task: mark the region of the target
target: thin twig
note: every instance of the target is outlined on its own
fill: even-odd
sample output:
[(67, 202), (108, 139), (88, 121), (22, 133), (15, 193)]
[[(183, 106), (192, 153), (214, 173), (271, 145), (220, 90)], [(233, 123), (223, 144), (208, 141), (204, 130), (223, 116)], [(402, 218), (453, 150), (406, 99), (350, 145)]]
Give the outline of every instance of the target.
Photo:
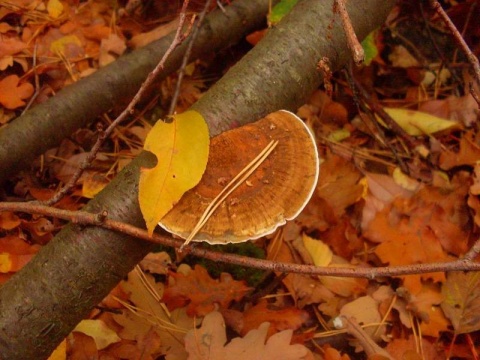
[(40, 84), (39, 77), (37, 69), (37, 53), (38, 43), (35, 41), (33, 56), (33, 63), (32, 65), (34, 74), (35, 84), (35, 89), (34, 93), (25, 107), (21, 115), (23, 115), (31, 106), (40, 93)]
[[(450, 271), (480, 271), (480, 263), (462, 259), (448, 262), (371, 268), (367, 267), (319, 267), (311, 265), (278, 262), (254, 258), (233, 254), (221, 253), (197, 247), (189, 247), (189, 254), (214, 261), (271, 271), (286, 273), (296, 273), (314, 275), (374, 279), (378, 277), (388, 277)], [(180, 249), (184, 240), (176, 240), (169, 236), (157, 234), (150, 236), (146, 230), (118, 221), (107, 219), (102, 220), (105, 214), (96, 214), (83, 211), (72, 211), (59, 209), (31, 202), (13, 202), (9, 203), (3, 202), (0, 206), (0, 211), (14, 211), (51, 216), (84, 225), (93, 225), (115, 231), (150, 242)]]
[(407, 133), (398, 123), (394, 121), (392, 117), (386, 113), (382, 106), (375, 102), (370, 95), (358, 81), (352, 76), (353, 81), (356, 89), (358, 89), (362, 98), (373, 112), (377, 113), (391, 130), (405, 141), (408, 147), (414, 149), (419, 143), (416, 139)]
[(470, 93), (476, 102), (479, 107), (480, 107), (480, 99), (479, 95), (475, 92), (475, 90), (473, 82), (470, 82), (469, 85), (469, 89)]
[(357, 65), (361, 65), (365, 61), (365, 56), (363, 48), (357, 37), (352, 25), (351, 21), (346, 8), (345, 0), (335, 0), (334, 7), (334, 11), (337, 10), (340, 15), (345, 33), (347, 41), (348, 46), (352, 53), (354, 61)]
[[(375, 127), (377, 132), (373, 131), (368, 124), (363, 118), (362, 112), (369, 112), (378, 110), (384, 113), (388, 118), (383, 120), (389, 125), (392, 124), (395, 129), (399, 129), (401, 135), (405, 135), (408, 140), (407, 143), (412, 144), (413, 139), (384, 111), (382, 107), (377, 105), (371, 98), (367, 92), (354, 77), (351, 65), (349, 69), (346, 73), (348, 82), (353, 94), (354, 101), (359, 111), (360, 117), (371, 132), (374, 138), (379, 141), (382, 146), (388, 147), (396, 159), (402, 171), (407, 174), (409, 173), (408, 167), (396, 150), (386, 138), (384, 133), (377, 121), (372, 122)], [(368, 110), (364, 104), (365, 101), (370, 108)], [(359, 100), (361, 96), (363, 102)], [(382, 117), (381, 113), (378, 114)]]
[(104, 132), (100, 132), (96, 142), (89, 153), (73, 175), (65, 185), (50, 199), (43, 204), (50, 205), (55, 204), (69, 192), (74, 186), (83, 173), (90, 165), (96, 156), (106, 138), (108, 138), (116, 127), (120, 123), (134, 112), (134, 108), (139, 101), (158, 75), (163, 69), (166, 61), (175, 48), (179, 46), (189, 34), (192, 27), (192, 21), (185, 33), (183, 29), (186, 19), (186, 12), (189, 0), (184, 0), (180, 15), (180, 21), (174, 38), (171, 44), (156, 67), (149, 75), (131, 101), (121, 114), (112, 122)]
[(473, 69), (478, 84), (480, 84), (480, 64), (478, 59), (472, 52), (452, 21), (438, 2), (437, 0), (430, 0), (431, 6), (445, 23), (452, 34), (455, 40), (465, 54)]
[(168, 114), (169, 113), (170, 115), (174, 114), (180, 91), (181, 86), (185, 73), (185, 69), (188, 63), (193, 46), (199, 33), (200, 26), (201, 26), (205, 17), (210, 6), (211, 0), (206, 0), (204, 7), (198, 18), (198, 20), (192, 32), (192, 36), (188, 39), (188, 43), (187, 48), (183, 57), (182, 63), (180, 69), (178, 73), (178, 77), (175, 90), (173, 94)]
[(466, 261), (474, 261), (476, 257), (480, 254), (480, 239), (478, 239), (467, 253), (465, 254), (464, 259)]

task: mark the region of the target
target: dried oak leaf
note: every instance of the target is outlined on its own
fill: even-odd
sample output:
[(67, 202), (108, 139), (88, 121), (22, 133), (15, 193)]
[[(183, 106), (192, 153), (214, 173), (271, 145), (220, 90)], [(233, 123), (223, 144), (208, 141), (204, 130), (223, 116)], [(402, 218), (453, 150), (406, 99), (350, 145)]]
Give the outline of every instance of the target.
[(414, 314), (421, 322), (420, 327), (422, 335), (434, 337), (439, 337), (441, 332), (448, 331), (449, 322), (440, 307), (442, 300), (442, 296), (439, 285), (428, 282), (423, 282), (420, 292), (413, 294), (404, 287), (400, 287), (395, 290), (398, 297), (394, 307), (399, 313), (400, 319), (404, 325), (410, 328), (413, 326), (411, 314)]
[(267, 300), (261, 300), (258, 304), (241, 313), (234, 310), (223, 310), (222, 312), (227, 322), (235, 331), (243, 336), (253, 329), (257, 329), (262, 323), (267, 322), (271, 323), (268, 333), (268, 337), (280, 331), (289, 329), (292, 330), (296, 330), (309, 319), (308, 313), (295, 307), (289, 307), (281, 309), (270, 309)]
[(186, 275), (179, 273), (169, 272), (169, 283), (163, 295), (162, 301), (166, 304), (169, 310), (172, 310), (187, 305), (187, 314), (190, 316), (203, 316), (214, 310), (217, 304), (221, 308), (227, 308), (232, 301), (240, 301), (251, 288), (247, 287), (244, 281), (235, 281), (229, 273), (221, 273), (219, 281), (210, 277), (206, 269), (198, 265), (196, 265), (193, 271)]
[(442, 293), (444, 300), (441, 305), (444, 312), (451, 322), (457, 334), (468, 333), (480, 330), (480, 273), (476, 272), (453, 272), (448, 275), (446, 283), (442, 287)]
[(449, 150), (445, 150), (441, 153), (439, 161), (441, 168), (445, 170), (449, 170), (456, 166), (469, 165), (474, 166), (480, 157), (480, 148), (478, 144), (478, 137), (474, 139), (474, 133), (470, 131), (465, 133), (460, 140), (458, 153)]
[(26, 104), (23, 100), (30, 98), (34, 94), (34, 89), (33, 85), (27, 82), (23, 83), (19, 85), (20, 78), (16, 75), (10, 75), (0, 80), (0, 104), (6, 108), (11, 110), (25, 105)]
[[(10, 38), (3, 38), (0, 42), (0, 58), (2, 58), (10, 55), (14, 55), (27, 48), (27, 44), (19, 39), (20, 38), (12, 37)], [(6, 23), (1, 23), (4, 24)]]
[[(448, 257), (443, 250), (439, 241), (428, 227), (425, 226), (425, 222), (421, 219), (417, 217), (410, 218), (396, 214), (395, 208), (389, 206), (381, 212), (377, 214), (376, 218), (370, 222), (364, 234), (368, 238), (373, 241), (377, 241), (382, 243), (375, 248), (375, 253), (383, 263), (388, 263), (392, 266), (438, 262), (447, 261)], [(432, 278), (436, 281), (444, 281), (444, 273), (435, 273), (437, 274), (403, 276), (404, 284), (412, 293), (416, 293), (421, 290), (421, 278)]]
[(413, 336), (409, 336), (408, 339), (395, 338), (390, 342), (388, 344), (385, 349), (396, 359), (425, 360), (442, 360), (446, 358), (444, 352), (439, 349), (431, 342), (425, 337), (421, 337), (421, 341), (422, 343), (420, 347), (421, 353), (419, 349), (418, 343), (419, 339)]
[(328, 155), (321, 167), (322, 175), (319, 179), (316, 191), (321, 198), (325, 199), (332, 209), (337, 219), (344, 213), (346, 208), (360, 200), (364, 189), (359, 181), (362, 176), (353, 164), (336, 155)]
[(221, 314), (217, 312), (212, 312), (204, 318), (201, 328), (190, 330), (185, 337), (185, 347), (189, 355), (189, 360), (201, 360), (205, 359), (214, 360), (221, 360), (225, 359), (236, 360), (247, 359), (252, 360), (271, 359), (294, 360), (313, 360), (313, 355), (306, 347), (300, 344), (290, 345), (293, 331), (287, 330), (277, 333), (266, 340), (269, 326), (268, 322), (261, 324), (258, 329), (252, 330), (242, 338), (234, 338), (231, 342), (226, 345), (227, 339), (225, 331), (225, 324)]

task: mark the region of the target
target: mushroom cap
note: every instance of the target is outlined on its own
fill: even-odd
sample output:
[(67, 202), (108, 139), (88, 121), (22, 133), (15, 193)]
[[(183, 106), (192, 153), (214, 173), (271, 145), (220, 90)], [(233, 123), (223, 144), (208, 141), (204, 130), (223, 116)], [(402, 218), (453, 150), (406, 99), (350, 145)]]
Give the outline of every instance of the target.
[(305, 206), (316, 187), (319, 171), (319, 159), (316, 145), (313, 135), (303, 121), (291, 112), (281, 110), (270, 114), (254, 123), (222, 133), (211, 140), (209, 158), (205, 172), (199, 184), (184, 194), (178, 203), (160, 220), (159, 225), (169, 232), (184, 238), (188, 237), (207, 207), (228, 183), (273, 140), (278, 140), (278, 144), (273, 151), (247, 179), (226, 198), (191, 241), (205, 241), (211, 244), (237, 243), (258, 238), (274, 232), (276, 228), (297, 216)]

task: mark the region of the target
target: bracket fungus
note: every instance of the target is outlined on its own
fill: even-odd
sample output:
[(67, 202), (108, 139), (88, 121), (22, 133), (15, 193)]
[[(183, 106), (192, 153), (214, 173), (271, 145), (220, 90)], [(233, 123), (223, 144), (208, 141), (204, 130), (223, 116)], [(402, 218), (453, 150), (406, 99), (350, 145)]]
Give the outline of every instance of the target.
[[(309, 200), (316, 186), (319, 172), (319, 159), (316, 144), (313, 136), (303, 121), (291, 112), (282, 110), (270, 114), (254, 123), (222, 133), (211, 140), (209, 160), (204, 174), (199, 184), (185, 194), (159, 224), (162, 228), (182, 238), (194, 241), (205, 241), (212, 244), (236, 243), (256, 239), (274, 232), (277, 228), (298, 215)], [(212, 211), (212, 202), (230, 186), (232, 179), (239, 178), (239, 174), (251, 165), (254, 158), (258, 161), (252, 171), (239, 180), (235, 189), (221, 198)], [(206, 221), (204, 215), (208, 213)]]

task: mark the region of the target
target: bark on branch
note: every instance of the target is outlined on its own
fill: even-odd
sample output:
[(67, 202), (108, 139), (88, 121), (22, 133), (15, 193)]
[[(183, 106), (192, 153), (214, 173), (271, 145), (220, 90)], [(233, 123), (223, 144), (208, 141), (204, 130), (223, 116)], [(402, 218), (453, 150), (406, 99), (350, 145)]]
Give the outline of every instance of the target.
[[(59, 144), (61, 140), (69, 136), (76, 130), (112, 108), (129, 100), (137, 91), (142, 83), (162, 57), (170, 45), (175, 34), (173, 33), (145, 47), (120, 58), (108, 66), (85, 78), (65, 88), (47, 101), (36, 106), (11, 122), (0, 130), (0, 184), (9, 176), (29, 166), (36, 157)], [(219, 10), (214, 11), (206, 17), (192, 49), (191, 59), (198, 58), (218, 51), (236, 43), (247, 34), (265, 24), (265, 17), (268, 10), (268, 0), (239, 0), (226, 8), (226, 14)], [(159, 78), (161, 80), (179, 68), (186, 50), (185, 42), (175, 50), (168, 59)]]
[[(105, 229), (70, 224), (37, 254), (35, 258), (0, 289), (0, 353), (4, 359), (38, 359), (47, 357), (55, 347), (73, 328), (134, 266), (151, 248), (149, 244)], [(273, 111), (284, 108), (293, 110), (304, 103), (306, 98), (322, 81), (321, 73), (316, 70), (317, 62), (324, 56), (330, 58), (332, 69), (337, 69), (347, 61), (349, 54), (340, 20), (332, 13), (333, 1), (304, 0), (260, 43), (195, 104), (194, 108), (205, 116), (212, 134), (218, 134), (228, 128), (253, 121)], [(92, 212), (108, 211), (110, 218), (143, 227), (137, 200), (139, 167), (152, 167), (153, 162), (149, 154), (142, 154), (126, 168), (93, 200), (83, 209)], [(394, 1), (376, 0), (350, 1), (348, 9), (359, 40), (383, 22)]]

